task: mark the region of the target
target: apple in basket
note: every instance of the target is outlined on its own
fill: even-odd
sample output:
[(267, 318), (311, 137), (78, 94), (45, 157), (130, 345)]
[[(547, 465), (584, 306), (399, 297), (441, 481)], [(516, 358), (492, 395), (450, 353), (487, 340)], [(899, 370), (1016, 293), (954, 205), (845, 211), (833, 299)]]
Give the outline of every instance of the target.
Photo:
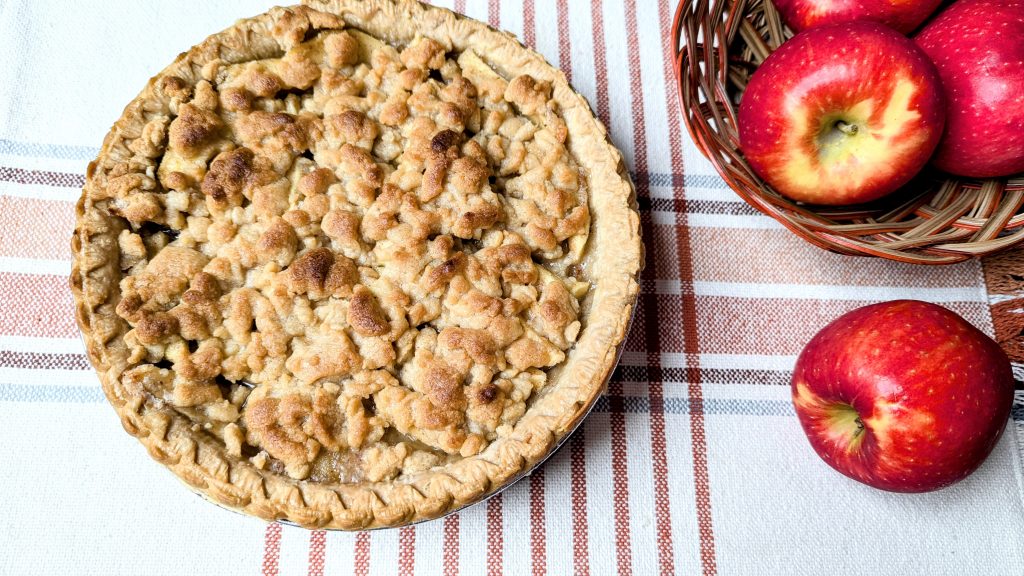
[(957, 175), (984, 178), (1006, 176), (1024, 171), (1024, 0), (960, 0), (940, 14), (917, 35), (916, 42), (935, 62), (944, 85), (948, 103), (947, 128), (934, 159), (934, 166)]
[(943, 0), (772, 0), (786, 23), (795, 31), (801, 31), (819, 25), (860, 20), (868, 20), (883, 23), (904, 34), (908, 34), (914, 30), (938, 8)]
[(938, 73), (930, 60), (911, 40), (878, 23), (862, 21), (817, 27), (798, 34), (769, 56), (752, 76), (739, 106), (738, 124), (741, 148), (750, 166), (778, 192), (794, 200), (815, 204), (844, 205), (870, 201), (895, 191), (914, 177), (927, 163), (942, 134), (945, 116), (944, 99)]
[(942, 488), (963, 479), (976, 469), (993, 449), (1005, 426), (1012, 407), (1014, 382), (1008, 358), (994, 341), (950, 310), (934, 304), (905, 300), (871, 305), (850, 312), (825, 327), (807, 345), (798, 358), (792, 380), (792, 393), (797, 415), (815, 451), (832, 467), (853, 479), (880, 489), (901, 492), (922, 492)]

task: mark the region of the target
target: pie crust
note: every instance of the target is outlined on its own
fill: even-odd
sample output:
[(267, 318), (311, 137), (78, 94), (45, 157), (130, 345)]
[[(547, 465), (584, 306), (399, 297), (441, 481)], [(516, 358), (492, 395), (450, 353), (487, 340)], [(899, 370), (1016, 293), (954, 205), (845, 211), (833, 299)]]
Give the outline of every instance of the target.
[(632, 315), (643, 258), (635, 196), (624, 162), (583, 97), (572, 90), (564, 75), (510, 35), (444, 9), (405, 0), (309, 0), (302, 6), (273, 9), (208, 38), (164, 69), (122, 113), (91, 165), (77, 212), (71, 285), (87, 352), (125, 429), (194, 490), (221, 505), (267, 519), (286, 519), (310, 528), (367, 529), (427, 520), (485, 498), (536, 465), (573, 429), (605, 388)]

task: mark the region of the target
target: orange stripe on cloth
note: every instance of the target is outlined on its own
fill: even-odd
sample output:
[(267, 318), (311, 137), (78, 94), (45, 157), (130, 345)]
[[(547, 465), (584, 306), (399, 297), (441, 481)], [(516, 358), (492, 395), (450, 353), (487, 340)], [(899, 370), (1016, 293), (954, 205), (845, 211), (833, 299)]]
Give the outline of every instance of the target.
[(0, 257), (36, 258), (43, 259), (70, 259), (69, 244), (74, 227), (74, 213), (67, 202), (31, 199), (22, 197), (0, 196)]
[[(690, 228), (689, 232), (693, 245), (701, 247), (693, 262), (694, 279), (708, 281), (766, 283), (790, 283), (797, 280), (802, 284), (875, 286), (882, 282), (887, 286), (931, 288), (946, 287), (972, 287), (978, 285), (977, 268), (969, 265), (945, 266), (942, 274), (935, 274), (933, 267), (900, 264), (877, 258), (854, 258), (830, 253), (823, 250), (808, 250), (805, 242), (787, 230), (742, 230), (707, 228)], [(663, 250), (649, 255), (662, 263), (674, 265), (675, 250)], [(655, 234), (668, 236), (674, 233), (675, 226), (658, 226)], [(779, 258), (787, 254), (799, 254), (799, 258)], [(737, 249), (737, 242), (742, 242), (742, 249)]]
[(4, 314), (0, 314), (0, 334), (4, 335), (65, 338), (75, 337), (79, 334), (74, 318), (74, 308), (70, 290), (67, 284), (67, 278), (62, 276), (9, 273), (0, 272), (0, 297), (2, 297)]
[[(700, 354), (712, 354), (796, 355), (818, 330), (844, 313), (872, 303), (868, 301), (849, 301), (745, 298), (721, 297), (698, 297), (696, 312), (685, 312), (682, 319), (684, 328), (699, 327), (701, 335)], [(987, 306), (983, 303), (952, 302), (945, 305), (976, 325), (986, 325)], [(684, 306), (685, 297), (665, 295), (658, 299)], [(698, 352), (687, 347), (685, 352)]]

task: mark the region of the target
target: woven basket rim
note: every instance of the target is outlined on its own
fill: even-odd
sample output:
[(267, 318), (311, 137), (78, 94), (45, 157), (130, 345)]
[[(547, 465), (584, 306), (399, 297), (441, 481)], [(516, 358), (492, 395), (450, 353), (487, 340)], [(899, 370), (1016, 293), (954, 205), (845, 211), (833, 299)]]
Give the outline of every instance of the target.
[(736, 98), (744, 88), (746, 78), (771, 51), (792, 35), (769, 0), (681, 0), (677, 6), (670, 34), (676, 46), (675, 66), (677, 94), (689, 136), (730, 188), (752, 207), (780, 222), (788, 231), (821, 248), (842, 254), (877, 257), (914, 264), (951, 264), (1003, 251), (1024, 242), (1024, 175), (984, 180), (955, 178), (927, 168), (903, 189), (886, 198), (865, 205), (841, 207), (804, 205), (790, 200), (771, 189), (744, 161), (736, 131)]

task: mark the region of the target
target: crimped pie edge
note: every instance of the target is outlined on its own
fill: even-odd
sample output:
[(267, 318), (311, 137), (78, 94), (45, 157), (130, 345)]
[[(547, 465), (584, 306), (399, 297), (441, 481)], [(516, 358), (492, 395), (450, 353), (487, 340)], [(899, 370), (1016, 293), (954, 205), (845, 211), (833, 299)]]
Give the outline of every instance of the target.
[[(461, 50), (472, 49), (506, 77), (524, 74), (549, 81), (570, 135), (570, 152), (588, 175), (592, 219), (587, 261), (594, 286), (584, 303), (586, 324), (576, 345), (562, 365), (551, 371), (546, 393), (536, 399), (508, 436), (495, 440), (482, 453), (401, 482), (324, 485), (261, 472), (247, 461), (227, 457), (221, 442), (191, 429), (191, 422), (171, 409), (144, 403), (137, 412), (119, 393), (119, 377), (126, 366), (124, 336), (129, 326), (115, 313), (121, 275), (117, 237), (124, 223), (93, 208), (84, 192), (76, 207), (77, 220), (72, 245), (74, 259), (70, 283), (89, 358), (98, 371), (105, 394), (117, 412), (126, 431), (138, 438), (151, 454), (195, 490), (218, 504), (269, 520), (288, 519), (304, 526), (349, 530), (398, 525), (433, 518), (482, 499), (543, 459), (588, 411), (607, 383), (626, 333), (639, 287), (637, 278), (644, 262), (635, 194), (620, 153), (608, 140), (606, 129), (594, 115), (585, 99), (570, 87), (564, 75), (511, 35), (445, 9), (405, 0), (304, 0), (305, 6), (342, 16), (347, 25), (391, 41), (410, 41), (417, 31)], [(213, 35), (178, 58), (152, 80), (128, 106), (105, 139), (99, 157), (88, 167), (86, 188), (105, 185), (104, 161), (128, 160), (133, 155), (127, 146), (146, 122), (145, 102), (156, 97), (156, 81), (170, 73), (196, 81), (204, 64), (214, 59), (241, 61), (271, 56), (282, 49), (269, 30), (294, 8), (276, 8)]]

